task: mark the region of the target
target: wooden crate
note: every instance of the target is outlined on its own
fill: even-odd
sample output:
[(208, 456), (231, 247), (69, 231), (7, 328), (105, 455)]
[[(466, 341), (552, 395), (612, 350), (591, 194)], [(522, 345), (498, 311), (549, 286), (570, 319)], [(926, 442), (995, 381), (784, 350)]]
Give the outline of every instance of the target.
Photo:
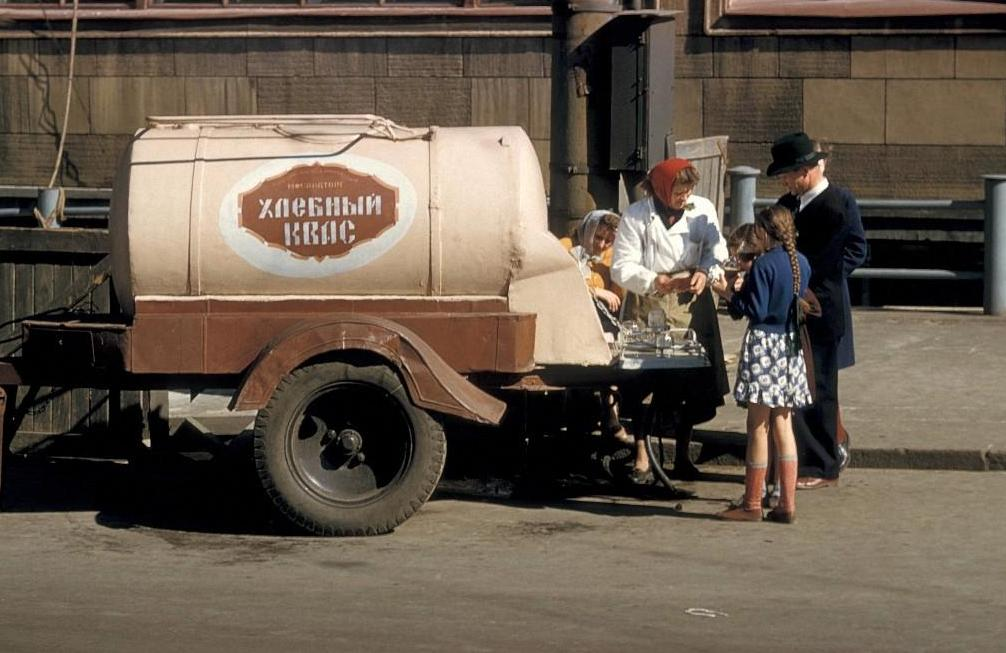
[(690, 160), (700, 173), (700, 181), (694, 192), (698, 195), (709, 199), (715, 204), (721, 227), (723, 223), (726, 180), (728, 141), (728, 136), (714, 136), (696, 139), (676, 142), (676, 155)]

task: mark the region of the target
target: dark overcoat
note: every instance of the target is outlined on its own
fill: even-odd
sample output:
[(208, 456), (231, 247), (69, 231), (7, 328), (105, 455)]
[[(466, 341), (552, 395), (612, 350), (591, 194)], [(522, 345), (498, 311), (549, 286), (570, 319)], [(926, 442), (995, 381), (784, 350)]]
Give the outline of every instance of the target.
[(809, 286), (822, 304), (822, 317), (807, 321), (812, 340), (821, 343), (834, 343), (839, 346), (838, 363), (840, 368), (851, 365), (854, 357), (850, 303), (847, 280), (852, 271), (864, 263), (867, 252), (866, 239), (857, 202), (850, 191), (830, 183), (828, 188), (815, 198), (801, 211), (797, 211), (798, 199), (790, 193), (780, 198), (779, 203), (793, 211), (798, 232), (797, 249), (808, 258), (812, 272)]
[(822, 317), (807, 319), (814, 365), (815, 390), (814, 403), (808, 407), (794, 412), (793, 421), (799, 460), (799, 475), (803, 477), (838, 478), (839, 472), (837, 433), (838, 401), (838, 369), (851, 365), (853, 360), (851, 311), (847, 282), (848, 275), (866, 260), (866, 240), (857, 203), (849, 190), (830, 184), (828, 188), (810, 202), (802, 211), (797, 211), (799, 200), (793, 195), (782, 196), (779, 203), (794, 212), (798, 232), (797, 247), (807, 258), (811, 267), (809, 286), (821, 303)]

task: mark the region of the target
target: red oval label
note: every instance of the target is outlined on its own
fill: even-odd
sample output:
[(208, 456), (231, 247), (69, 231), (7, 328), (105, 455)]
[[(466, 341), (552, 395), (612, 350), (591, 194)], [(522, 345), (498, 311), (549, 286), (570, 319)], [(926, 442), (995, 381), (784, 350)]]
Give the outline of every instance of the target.
[(398, 222), (398, 191), (371, 175), (361, 174), (340, 165), (315, 164), (296, 167), (266, 180), (238, 197), (240, 226), (271, 246), (287, 250), (299, 258), (321, 260), (325, 258), (342, 256), (360, 244), (374, 239)]

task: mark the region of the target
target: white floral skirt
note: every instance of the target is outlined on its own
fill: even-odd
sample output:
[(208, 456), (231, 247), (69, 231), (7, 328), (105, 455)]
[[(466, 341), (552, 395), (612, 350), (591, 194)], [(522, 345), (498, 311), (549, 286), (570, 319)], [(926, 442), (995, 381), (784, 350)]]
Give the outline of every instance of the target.
[(773, 407), (786, 407), (799, 408), (809, 405), (812, 401), (808, 383), (806, 366), (796, 334), (771, 333), (749, 328), (745, 334), (742, 344), (734, 393), (734, 398), (742, 406), (752, 403)]

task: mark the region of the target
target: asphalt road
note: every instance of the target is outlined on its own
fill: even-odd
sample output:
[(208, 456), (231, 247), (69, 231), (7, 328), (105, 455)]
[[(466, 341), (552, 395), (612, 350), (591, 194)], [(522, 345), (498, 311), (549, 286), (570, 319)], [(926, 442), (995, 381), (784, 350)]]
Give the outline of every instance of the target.
[(197, 468), (144, 470), (143, 481), (123, 465), (56, 461), (12, 469), (0, 534), (0, 651), (219, 651), (634, 651), (1001, 651), (1006, 633), (1006, 569), (1003, 563), (1005, 473), (848, 470), (841, 488), (799, 493), (796, 525), (723, 523), (709, 517), (741, 492), (739, 468), (725, 468), (717, 481), (691, 484), (700, 498), (680, 502), (627, 496), (569, 496), (528, 503), (443, 490), (392, 535), (372, 538), (328, 539), (283, 535), (254, 517), (253, 500), (231, 488), (243, 479), (216, 480)]

